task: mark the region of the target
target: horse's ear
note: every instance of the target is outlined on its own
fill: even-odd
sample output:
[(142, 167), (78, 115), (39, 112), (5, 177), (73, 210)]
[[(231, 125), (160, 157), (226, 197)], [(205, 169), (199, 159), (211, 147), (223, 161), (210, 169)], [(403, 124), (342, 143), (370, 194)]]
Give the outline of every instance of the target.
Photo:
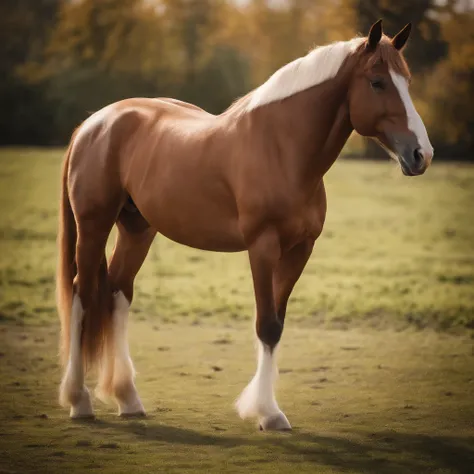
[(411, 30), (411, 23), (408, 23), (392, 40), (392, 45), (398, 50), (402, 50), (406, 43), (409, 37)]
[(382, 19), (380, 19), (375, 23), (374, 23), (370, 29), (368, 36), (367, 45), (367, 50), (374, 51), (379, 43), (382, 36)]

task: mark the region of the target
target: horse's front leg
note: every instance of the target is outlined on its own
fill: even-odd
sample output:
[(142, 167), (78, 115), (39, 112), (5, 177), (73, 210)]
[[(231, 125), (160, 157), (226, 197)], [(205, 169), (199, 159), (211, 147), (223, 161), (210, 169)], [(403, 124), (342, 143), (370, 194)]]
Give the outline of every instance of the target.
[(287, 304), (292, 291), (296, 283), (300, 277), (312, 252), (314, 244), (314, 238), (310, 238), (298, 244), (282, 255), (273, 274), (273, 288), (275, 304), (278, 318), (282, 325), (284, 324), (286, 313)]
[(283, 318), (289, 294), (302, 270), (304, 263), (296, 277), (293, 271), (292, 283), (286, 283), (278, 276), (281, 272), (280, 267), (284, 269), (291, 266), (288, 260), (292, 255), (282, 255), (279, 240), (278, 234), (272, 230), (262, 234), (249, 249), (249, 255), (254, 285), (256, 304), (256, 330), (258, 338), (258, 364), (256, 374), (241, 395), (236, 404), (239, 415), (243, 418), (256, 417), (262, 430), (290, 430), (291, 426), (286, 417), (277, 404), (274, 392), (274, 383), (277, 373), (275, 357), (275, 349), (280, 339), (283, 328), (283, 319), (280, 315), (280, 305), (282, 309)]
[(263, 235), (249, 250), (249, 254), (254, 284), (257, 310), (256, 319), (256, 330), (258, 338), (258, 364), (256, 374), (241, 395), (237, 402), (237, 410), (242, 418), (256, 417), (262, 430), (290, 430), (291, 426), (286, 417), (277, 404), (274, 392), (274, 383), (277, 373), (275, 357), (275, 349), (281, 337), (288, 299), (310, 256), (313, 248), (314, 240), (309, 239), (297, 245), (287, 252), (281, 253), (278, 236), (274, 234), (269, 233)]

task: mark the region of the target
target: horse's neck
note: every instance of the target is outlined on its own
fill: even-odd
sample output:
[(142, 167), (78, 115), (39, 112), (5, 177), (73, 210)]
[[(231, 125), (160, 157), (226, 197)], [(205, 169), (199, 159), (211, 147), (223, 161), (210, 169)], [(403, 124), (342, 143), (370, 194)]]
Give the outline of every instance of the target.
[(303, 185), (313, 186), (315, 182), (321, 179), (335, 161), (353, 130), (349, 115), (347, 96), (349, 77), (346, 71), (332, 79), (297, 94), (284, 100), (266, 105), (252, 112), (256, 132), (265, 134), (265, 140), (273, 140), (276, 146), (272, 147), (279, 154), (278, 161), (282, 162), (287, 172), (292, 174)]

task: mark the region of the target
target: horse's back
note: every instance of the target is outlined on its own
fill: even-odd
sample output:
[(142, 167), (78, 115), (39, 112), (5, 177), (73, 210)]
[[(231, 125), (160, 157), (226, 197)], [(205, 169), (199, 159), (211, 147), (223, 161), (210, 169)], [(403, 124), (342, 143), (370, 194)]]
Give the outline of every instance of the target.
[(176, 119), (202, 119), (215, 117), (199, 107), (176, 99), (166, 98), (132, 98), (113, 103), (104, 107), (87, 118), (76, 131), (75, 142), (85, 139), (91, 144), (96, 139), (111, 138), (130, 138), (134, 131), (141, 127), (154, 124), (163, 118)]
[(86, 119), (77, 129), (72, 140), (69, 168), (72, 176), (84, 173), (88, 174), (93, 170), (93, 174), (98, 178), (102, 175), (117, 175), (116, 170), (124, 167), (133, 155), (142, 154), (146, 150), (151, 153), (157, 137), (161, 135), (159, 131), (166, 128), (168, 123), (172, 124), (179, 120), (196, 121), (201, 118), (214, 117), (196, 106), (173, 99), (132, 98), (113, 103), (99, 110)]

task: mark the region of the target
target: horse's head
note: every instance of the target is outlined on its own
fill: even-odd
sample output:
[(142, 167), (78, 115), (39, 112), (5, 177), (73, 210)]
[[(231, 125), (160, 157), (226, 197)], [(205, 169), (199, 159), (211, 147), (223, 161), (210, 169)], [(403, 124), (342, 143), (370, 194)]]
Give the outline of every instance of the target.
[(357, 53), (358, 62), (353, 74), (349, 91), (349, 106), (352, 125), (359, 134), (376, 139), (400, 164), (404, 175), (415, 176), (424, 173), (431, 162), (433, 155), (433, 150), (424, 125), (412, 102), (409, 92), (410, 72), (401, 52), (410, 34), (411, 24), (407, 25), (392, 39), (382, 34), (382, 25), (380, 20), (371, 27), (367, 40)]

